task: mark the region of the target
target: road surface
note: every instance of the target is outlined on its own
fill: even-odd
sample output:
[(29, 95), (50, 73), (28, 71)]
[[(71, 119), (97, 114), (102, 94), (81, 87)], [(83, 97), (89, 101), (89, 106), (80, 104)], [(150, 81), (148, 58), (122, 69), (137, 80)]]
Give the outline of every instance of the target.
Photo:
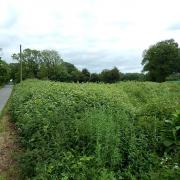
[(0, 114), (2, 110), (6, 104), (11, 94), (13, 86), (11, 85), (5, 85), (4, 87), (0, 89)]

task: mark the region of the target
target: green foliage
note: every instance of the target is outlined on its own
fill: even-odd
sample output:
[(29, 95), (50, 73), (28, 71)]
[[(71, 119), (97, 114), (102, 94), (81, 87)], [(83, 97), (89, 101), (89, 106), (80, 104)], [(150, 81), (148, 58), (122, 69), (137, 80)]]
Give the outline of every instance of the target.
[(82, 70), (82, 78), (79, 80), (83, 82), (88, 82), (90, 79), (90, 72), (85, 68), (83, 69)]
[[(47, 81), (29, 80), (15, 86), (11, 104), (12, 115), (18, 129), (21, 141), (24, 148), (24, 154), (19, 158), (19, 162), (24, 173), (24, 178), (37, 179), (91, 179), (96, 180), (113, 179), (156, 179), (160, 173), (160, 178), (169, 177), (177, 178), (179, 174), (178, 169), (180, 163), (177, 157), (177, 150), (167, 151), (163, 143), (170, 137), (177, 140), (178, 133), (175, 137), (173, 132), (179, 125), (166, 126), (166, 119), (175, 122), (178, 120), (171, 115), (178, 109), (180, 101), (180, 87), (178, 84), (162, 83), (163, 84), (151, 83), (130, 82), (115, 84), (95, 84), (87, 83), (83, 84), (67, 83), (56, 83)], [(165, 160), (168, 156), (168, 161)], [(165, 136), (166, 132), (168, 136)]]
[(146, 76), (144, 74), (140, 73), (126, 73), (122, 75), (122, 80), (125, 81), (145, 81), (146, 80)]
[[(65, 82), (99, 82), (101, 81), (107, 83), (114, 83), (120, 80), (122, 75), (116, 67), (115, 67), (111, 70), (103, 70), (100, 74), (94, 73), (91, 74), (86, 68), (82, 69), (82, 71), (78, 70), (73, 64), (66, 62), (64, 62), (58, 52), (53, 50), (44, 50), (40, 51), (31, 49), (24, 49), (22, 53), (22, 72), (23, 80), (31, 78), (41, 79), (46, 80), (50, 79), (49, 80)], [(20, 55), (19, 53), (11, 55), (13, 56), (11, 57), (19, 63), (12, 63), (10, 64), (11, 72), (11, 79), (16, 83), (20, 82)]]
[(168, 120), (165, 120), (165, 126), (163, 130), (163, 135), (164, 139), (163, 143), (165, 147), (167, 153), (172, 153), (172, 152), (176, 154), (180, 152), (180, 111), (179, 111), (174, 114), (173, 115), (172, 119)]
[(159, 42), (156, 44), (152, 46), (147, 50), (145, 50), (143, 56), (142, 65), (144, 65), (143, 71), (149, 72), (148, 73), (148, 77), (149, 75), (150, 80), (160, 82), (162, 82), (166, 80), (164, 79), (173, 73), (180, 72), (180, 51), (178, 48), (178, 44), (172, 39), (169, 40), (167, 40)]
[(10, 80), (10, 69), (8, 64), (4, 61), (0, 59), (0, 86), (6, 83)]
[[(151, 180), (158, 180), (156, 179), (163, 180), (178, 180), (180, 176), (180, 167), (178, 162), (177, 164), (177, 159), (172, 156), (165, 155), (162, 159), (161, 157), (160, 163), (160, 167), (157, 169), (149, 173), (151, 178)], [(179, 156), (178, 157), (179, 159)]]
[(18, 63), (11, 63), (9, 64), (10, 70), (10, 79), (12, 79), (12, 81), (16, 83), (19, 82), (20, 82), (20, 64)]
[[(24, 49), (22, 53), (22, 64), (23, 68), (22, 71), (23, 75), (23, 79), (32, 78), (37, 78), (38, 72), (38, 65), (41, 60), (41, 55), (40, 51), (28, 49)], [(14, 81), (19, 82), (20, 80), (20, 65), (18, 64), (12, 64), (12, 74)], [(16, 54), (13, 54), (12, 57), (15, 60), (19, 62), (20, 62), (20, 53)]]
[(100, 75), (100, 78), (103, 82), (108, 83), (114, 83), (120, 80), (120, 74), (119, 70), (115, 67), (111, 70), (103, 70)]
[[(57, 77), (61, 71), (58, 71), (62, 69), (62, 68), (58, 66), (61, 66), (63, 61), (57, 51), (51, 50), (45, 50), (41, 51), (29, 49), (24, 49), (22, 53), (22, 67), (23, 80), (30, 78), (49, 79), (54, 80), (54, 77)], [(20, 68), (19, 63), (14, 63), (10, 66), (11, 68), (11, 74), (12, 78), (15, 82), (19, 82), (20, 80)], [(17, 54), (13, 54), (12, 57), (15, 60), (19, 62), (20, 62), (20, 55), (19, 53)]]
[(174, 73), (172, 74), (166, 78), (166, 81), (180, 81), (180, 73)]
[(96, 73), (92, 73), (90, 79), (91, 82), (100, 82), (100, 78), (98, 74)]

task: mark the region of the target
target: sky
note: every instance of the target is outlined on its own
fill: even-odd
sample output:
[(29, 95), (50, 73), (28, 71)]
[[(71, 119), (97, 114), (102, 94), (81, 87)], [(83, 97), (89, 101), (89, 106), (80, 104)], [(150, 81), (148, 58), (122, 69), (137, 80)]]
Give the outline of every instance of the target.
[(13, 62), (11, 55), (19, 52), (19, 46), (21, 43), (23, 49), (28, 48), (40, 50), (47, 49), (52, 49), (58, 51), (62, 58), (66, 61), (72, 63), (80, 69), (87, 68), (92, 72), (99, 72), (104, 69), (109, 69), (115, 66), (122, 72), (141, 72), (142, 68), (141, 64), (143, 51), (159, 41), (173, 38), (180, 44), (180, 0), (0, 0), (0, 48), (2, 48), (1, 56), (8, 62)]

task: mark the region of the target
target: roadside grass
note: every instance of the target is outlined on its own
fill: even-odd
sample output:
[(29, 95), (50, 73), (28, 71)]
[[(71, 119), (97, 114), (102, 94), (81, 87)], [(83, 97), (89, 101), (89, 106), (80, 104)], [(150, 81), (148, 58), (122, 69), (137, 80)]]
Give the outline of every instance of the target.
[(180, 83), (180, 80), (168, 80), (164, 82), (173, 83)]
[(10, 101), (8, 101), (8, 102), (0, 114), (0, 180), (19, 180), (21, 179), (20, 175), (21, 173), (19, 169), (16, 161), (15, 158), (20, 152), (21, 150), (18, 145), (18, 137), (16, 133), (16, 129), (15, 125), (11, 122), (11, 117), (9, 111), (9, 107)]
[(3, 109), (0, 113), (0, 133), (4, 132), (5, 130), (5, 124), (3, 122), (3, 115), (4, 117), (7, 112), (8, 112), (9, 106), (9, 100)]

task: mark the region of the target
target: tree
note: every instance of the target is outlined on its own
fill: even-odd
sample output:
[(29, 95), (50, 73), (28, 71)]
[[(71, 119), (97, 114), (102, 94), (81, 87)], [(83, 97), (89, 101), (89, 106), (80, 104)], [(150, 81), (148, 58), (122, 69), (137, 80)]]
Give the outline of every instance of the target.
[(14, 83), (20, 82), (20, 68), (19, 63), (11, 63), (9, 64), (10, 72), (10, 79), (12, 79)]
[(77, 68), (72, 64), (68, 62), (63, 62), (62, 64), (65, 66), (68, 72), (68, 73), (72, 73), (72, 72), (77, 70)]
[(142, 64), (143, 66), (144, 64), (143, 71), (148, 73), (146, 74), (148, 75), (150, 80), (160, 82), (162, 82), (166, 80), (164, 79), (168, 76), (173, 73), (180, 72), (180, 55), (178, 47), (178, 43), (177, 43), (172, 39), (168, 40), (167, 40), (159, 42), (152, 46), (147, 50), (144, 51), (143, 56)]
[(120, 80), (120, 74), (119, 70), (115, 67), (111, 70), (106, 70), (106, 69), (101, 72), (100, 77), (103, 82), (110, 83), (114, 83)]
[(166, 77), (166, 81), (180, 81), (180, 73), (174, 73), (170, 75), (171, 76)]
[(55, 71), (53, 72), (55, 72), (53, 76), (51, 78), (52, 80), (64, 82), (69, 82), (70, 78), (70, 74), (68, 73), (67, 68), (63, 65), (65, 64), (60, 64), (55, 66)]
[(71, 80), (74, 82), (81, 82), (82, 76), (82, 72), (78, 70), (75, 70), (71, 72)]
[[(40, 51), (28, 49), (24, 49), (22, 53), (22, 68), (23, 66), (22, 71), (23, 79), (32, 78), (38, 78), (39, 64), (41, 60), (41, 56)], [(20, 53), (16, 54), (14, 54), (13, 53), (12, 58), (18, 62), (19, 65), (20, 61)], [(18, 70), (18, 72), (16, 72), (16, 74), (20, 74), (20, 68), (15, 68), (15, 63), (12, 67), (11, 65), (12, 69), (14, 65), (14, 67), (17, 71)], [(19, 77), (16, 77), (16, 76), (14, 73), (14, 77), (18, 78), (15, 80), (18, 82), (20, 81)], [(14, 71), (13, 72), (15, 73)]]
[(89, 71), (87, 70), (89, 69), (84, 68), (83, 70), (82, 68), (81, 75), (81, 81), (84, 82), (88, 82), (90, 80), (90, 76), (91, 76)]
[[(23, 73), (23, 79), (32, 78), (46, 79), (57, 80), (57, 78), (55, 77), (59, 76), (59, 70), (62, 68), (60, 67), (63, 61), (57, 51), (51, 50), (45, 50), (41, 51), (29, 49), (24, 49), (22, 53), (22, 63), (23, 69), (22, 67)], [(20, 55), (19, 53), (11, 55), (13, 56), (11, 57), (18, 62), (11, 65), (11, 67), (13, 70), (11, 74), (11, 75), (16, 82), (19, 82), (20, 80), (19, 78), (20, 68), (17, 68), (20, 61)]]
[(92, 73), (90, 79), (91, 82), (99, 82), (100, 80), (99, 74), (95, 73)]
[(144, 74), (142, 73), (127, 73), (123, 74), (122, 80), (125, 81), (145, 81), (146, 79)]
[(116, 82), (120, 80), (120, 74), (119, 70), (115, 67), (110, 71), (111, 73), (111, 78), (112, 76), (111, 82), (115, 83)]
[(80, 77), (80, 73), (81, 74), (77, 68), (72, 64), (67, 62), (63, 62), (62, 64), (64, 68), (65, 68), (67, 73), (66, 80), (64, 81), (69, 82), (73, 82), (71, 81), (75, 82), (79, 81)]
[(0, 85), (1, 85), (8, 82), (10, 78), (10, 69), (8, 64), (4, 61), (0, 59)]
[(40, 64), (40, 68), (42, 69), (44, 73), (47, 77), (43, 77), (43, 78), (52, 79), (50, 80), (55, 80), (55, 78), (54, 78), (58, 73), (59, 67), (57, 66), (60, 66), (63, 62), (62, 58), (61, 57), (57, 51), (53, 50), (44, 50), (40, 52), (41, 57)]

